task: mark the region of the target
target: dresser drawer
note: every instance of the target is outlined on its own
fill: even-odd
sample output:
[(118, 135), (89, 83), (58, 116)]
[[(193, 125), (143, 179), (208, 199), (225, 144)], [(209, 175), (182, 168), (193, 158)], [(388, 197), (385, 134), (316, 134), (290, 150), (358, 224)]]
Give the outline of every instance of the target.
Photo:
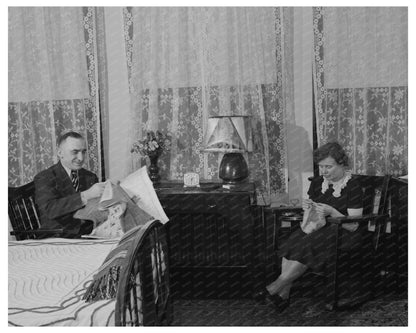
[(215, 211), (216, 209), (215, 201), (209, 199), (206, 195), (202, 194), (170, 194), (166, 195), (160, 195), (159, 199), (163, 208), (167, 213), (171, 212), (179, 212), (183, 213), (187, 212), (192, 213), (201, 213), (206, 212)]
[(159, 195), (159, 199), (164, 210), (168, 212), (211, 213), (217, 212), (221, 214), (227, 214), (230, 210), (243, 209), (250, 206), (250, 195), (245, 195), (225, 194), (221, 193), (219, 194), (175, 194)]

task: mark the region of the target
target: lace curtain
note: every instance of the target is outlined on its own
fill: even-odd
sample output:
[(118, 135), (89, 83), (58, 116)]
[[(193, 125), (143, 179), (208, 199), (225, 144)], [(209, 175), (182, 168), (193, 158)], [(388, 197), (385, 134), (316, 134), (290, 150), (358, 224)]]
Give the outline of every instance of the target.
[(101, 177), (100, 120), (98, 107), (97, 78), (98, 74), (96, 32), (97, 19), (101, 14), (99, 9), (83, 7), (72, 8), (68, 7), (9, 7), (9, 60), (8, 141), (9, 186), (17, 186), (30, 182), (37, 173), (56, 162), (56, 137), (61, 133), (70, 129), (80, 131), (86, 139), (88, 152), (85, 166)]
[[(159, 160), (160, 173), (163, 179), (182, 180), (184, 173), (192, 171), (198, 173), (204, 181), (217, 180), (221, 154), (204, 152), (204, 132), (208, 117), (216, 115), (250, 115), (254, 132), (254, 152), (246, 154), (250, 172), (250, 180), (256, 182), (260, 202), (269, 201), (271, 197), (286, 190), (285, 169), (286, 164), (284, 122), (286, 117), (284, 109), (282, 44), (284, 33), (282, 16), (283, 10), (271, 8), (183, 7), (164, 7), (144, 8), (124, 8), (125, 33), (132, 115), (130, 134), (131, 142), (143, 136), (146, 130), (157, 129), (170, 133), (173, 140), (171, 150)], [(146, 163), (145, 159), (136, 155), (132, 157), (133, 170)]]
[(318, 126), (318, 138), (319, 144), (335, 140), (340, 142), (346, 149), (351, 159), (351, 166), (354, 173), (375, 175), (390, 174), (397, 176), (408, 174), (408, 158), (407, 127), (408, 119), (407, 50), (408, 46), (407, 25), (407, 7), (347, 7), (329, 7), (327, 8), (314, 8), (314, 44), (315, 57), (314, 66), (315, 96)]

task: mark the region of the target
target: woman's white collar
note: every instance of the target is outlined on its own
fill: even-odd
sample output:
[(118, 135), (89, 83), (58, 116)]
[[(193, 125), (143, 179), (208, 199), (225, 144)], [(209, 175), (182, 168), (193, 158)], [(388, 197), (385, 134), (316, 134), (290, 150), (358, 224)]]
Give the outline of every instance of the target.
[(321, 192), (324, 193), (328, 190), (330, 184), (332, 184), (334, 190), (332, 194), (335, 197), (340, 197), (342, 189), (345, 188), (352, 175), (350, 171), (346, 171), (343, 178), (336, 182), (334, 182), (330, 183), (325, 177), (322, 186)]

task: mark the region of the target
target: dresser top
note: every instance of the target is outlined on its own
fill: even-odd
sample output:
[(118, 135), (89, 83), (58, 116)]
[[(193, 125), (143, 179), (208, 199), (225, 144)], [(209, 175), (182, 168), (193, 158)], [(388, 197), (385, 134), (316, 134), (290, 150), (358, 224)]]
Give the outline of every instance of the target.
[(229, 186), (221, 182), (202, 182), (199, 187), (184, 187), (184, 183), (179, 181), (164, 181), (154, 185), (155, 190), (159, 195), (159, 193), (168, 194), (178, 194), (197, 193), (201, 194), (206, 193), (233, 193), (250, 192), (252, 195), (255, 191), (255, 183), (244, 182)]

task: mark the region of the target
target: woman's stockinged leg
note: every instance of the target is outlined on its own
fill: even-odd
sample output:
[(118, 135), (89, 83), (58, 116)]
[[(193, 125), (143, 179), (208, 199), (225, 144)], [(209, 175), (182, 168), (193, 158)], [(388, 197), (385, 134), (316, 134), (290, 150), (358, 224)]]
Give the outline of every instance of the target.
[(289, 297), (290, 289), (294, 280), (295, 280), (299, 277), (307, 270), (307, 266), (297, 261), (285, 259), (283, 256), (282, 261), (282, 271), (279, 277), (274, 281), (266, 287), (266, 288), (271, 295), (279, 294), (281, 297), (285, 299)]
[(289, 283), (281, 289), (278, 293), (279, 296), (284, 299), (288, 299), (290, 295), (290, 291), (293, 283), (291, 282)]

